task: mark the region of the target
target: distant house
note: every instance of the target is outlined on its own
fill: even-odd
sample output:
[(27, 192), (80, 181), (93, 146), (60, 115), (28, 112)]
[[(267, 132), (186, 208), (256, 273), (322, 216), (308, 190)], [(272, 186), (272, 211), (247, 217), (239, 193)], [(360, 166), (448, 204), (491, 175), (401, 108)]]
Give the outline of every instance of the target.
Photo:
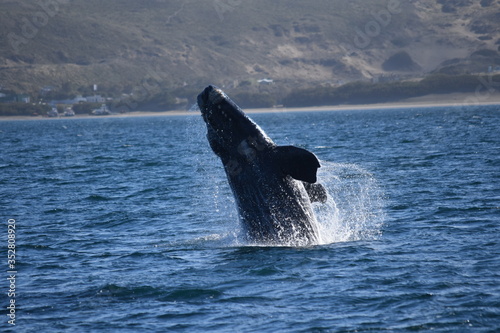
[(273, 80), (272, 79), (264, 78), (265, 79), (261, 79), (257, 81), (260, 84), (269, 84), (273, 83)]
[(101, 96), (102, 95), (96, 95), (84, 97), (81, 95), (77, 95), (76, 97), (72, 99), (58, 100), (52, 100), (48, 103), (51, 105), (56, 105), (60, 104), (67, 105), (71, 105), (88, 102), (89, 103), (96, 103), (101, 104), (106, 103), (106, 98)]
[(88, 100), (81, 95), (77, 95), (73, 100), (73, 103), (71, 104), (76, 104), (80, 103), (85, 102)]
[(26, 94), (19, 94), (15, 96), (15, 101), (25, 103), (30, 103), (30, 96)]
[(488, 73), (490, 73), (499, 72), (500, 70), (500, 66), (494, 66), (496, 67), (490, 66), (488, 68)]
[(83, 95), (77, 95), (74, 99), (58, 100), (53, 100), (48, 104), (54, 105), (61, 104), (65, 105), (69, 105), (78, 104), (83, 102), (87, 102), (87, 98), (83, 97), (81, 96)]
[(29, 95), (25, 94), (10, 94), (0, 93), (0, 102), (7, 103), (17, 103), (15, 102), (22, 103), (30, 103), (31, 99)]
[(46, 86), (40, 89), (40, 93), (42, 96), (45, 95), (50, 92), (56, 89), (52, 86)]
[(0, 93), (0, 103), (6, 103), (11, 102), (9, 97), (8, 95), (4, 93)]
[(92, 96), (88, 96), (86, 97), (86, 101), (90, 103), (105, 103), (106, 101), (107, 100), (103, 97), (99, 95), (96, 95)]

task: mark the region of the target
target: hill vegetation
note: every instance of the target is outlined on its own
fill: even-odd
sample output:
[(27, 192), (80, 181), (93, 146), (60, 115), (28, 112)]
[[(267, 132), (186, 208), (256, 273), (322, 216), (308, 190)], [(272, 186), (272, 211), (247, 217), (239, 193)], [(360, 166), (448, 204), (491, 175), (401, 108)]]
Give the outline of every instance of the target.
[(380, 103), (397, 101), (401, 99), (424, 96), (430, 94), (443, 94), (460, 92), (463, 93), (470, 93), (472, 97), (478, 90), (485, 95), (492, 89), (496, 89), (500, 84), (500, 74), (495, 76), (465, 75), (452, 76), (443, 74), (432, 74), (419, 81), (410, 81), (381, 83), (355, 82), (338, 87), (330, 87), (312, 88), (295, 91), (285, 98), (284, 104), (288, 106), (311, 106), (349, 104), (361, 104)]
[[(350, 85), (372, 86), (367, 82), (389, 76), (398, 79), (418, 78), (429, 72), (459, 75), (485, 72), (488, 67), (500, 65), (498, 50), (500, 46), (500, 5), (499, 1), (439, 0), (405, 1), (399, 0), (318, 0), (307, 2), (296, 0), (263, 1), (215, 0), (206, 1), (184, 0), (109, 0), (105, 1), (89, 0), (3, 0), (0, 5), (0, 87), (18, 93), (29, 93), (34, 100), (92, 94), (92, 85), (97, 84), (99, 94), (116, 99), (113, 105), (127, 109), (168, 109), (189, 106), (198, 92), (209, 83), (220, 85), (250, 106), (266, 106), (275, 102), (293, 102), (292, 91), (305, 91), (312, 86), (338, 87), (319, 89), (340, 92), (350, 87), (347, 82), (366, 81)], [(257, 82), (265, 77), (275, 82), (266, 86)], [(50, 96), (40, 92), (43, 87), (50, 87)], [(397, 83), (386, 83), (380, 87), (397, 87)], [(401, 88), (415, 83), (400, 83)]]

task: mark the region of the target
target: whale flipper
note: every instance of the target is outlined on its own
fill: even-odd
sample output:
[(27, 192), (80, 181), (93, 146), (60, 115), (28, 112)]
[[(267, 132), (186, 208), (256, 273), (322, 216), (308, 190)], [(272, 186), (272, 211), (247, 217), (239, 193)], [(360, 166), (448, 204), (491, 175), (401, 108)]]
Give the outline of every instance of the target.
[(317, 180), (317, 169), (321, 166), (316, 156), (312, 153), (304, 149), (292, 146), (277, 146), (274, 150), (280, 166), (283, 173), (290, 176), (295, 179), (310, 183), (315, 183)]

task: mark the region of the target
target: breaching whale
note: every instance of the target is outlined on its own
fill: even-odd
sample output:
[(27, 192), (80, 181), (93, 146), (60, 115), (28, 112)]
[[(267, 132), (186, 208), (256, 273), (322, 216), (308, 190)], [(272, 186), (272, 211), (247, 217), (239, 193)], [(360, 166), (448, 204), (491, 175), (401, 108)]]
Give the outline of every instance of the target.
[(304, 149), (292, 146), (277, 146), (257, 124), (250, 119), (223, 91), (211, 85), (197, 96), (197, 101), (207, 128), (207, 139), (213, 151), (221, 160), (236, 202), (245, 237), (251, 242), (280, 245), (301, 246), (317, 244), (319, 240), (317, 221), (310, 202), (325, 202), (327, 198), (326, 190), (317, 182), (317, 170), (321, 165), (314, 154)]

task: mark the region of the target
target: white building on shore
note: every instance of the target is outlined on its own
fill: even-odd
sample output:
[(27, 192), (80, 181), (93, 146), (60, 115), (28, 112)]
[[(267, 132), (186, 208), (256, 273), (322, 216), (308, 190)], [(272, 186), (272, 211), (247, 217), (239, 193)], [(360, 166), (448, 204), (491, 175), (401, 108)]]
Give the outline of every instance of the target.
[(50, 104), (55, 105), (60, 104), (71, 105), (75, 104), (88, 102), (89, 103), (99, 103), (101, 104), (106, 102), (106, 98), (105, 98), (100, 95), (96, 95), (84, 97), (81, 95), (77, 95), (74, 99), (62, 100), (54, 100), (50, 101)]

